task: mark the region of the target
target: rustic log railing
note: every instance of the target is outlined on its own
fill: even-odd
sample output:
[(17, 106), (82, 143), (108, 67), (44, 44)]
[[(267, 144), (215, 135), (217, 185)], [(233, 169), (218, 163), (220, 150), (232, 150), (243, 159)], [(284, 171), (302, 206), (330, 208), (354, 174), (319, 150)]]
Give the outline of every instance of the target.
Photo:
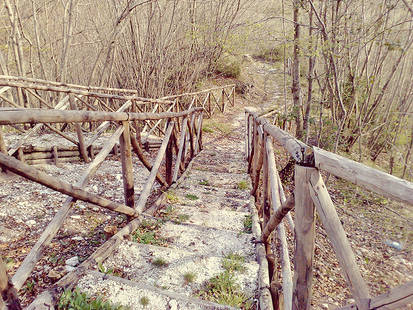
[[(115, 112), (89, 111), (71, 110), (67, 111), (56, 109), (30, 109), (0, 108), (0, 126), (23, 124), (30, 124), (37, 128), (43, 124), (73, 123), (77, 125), (87, 122), (100, 123), (95, 135), (101, 135), (111, 122), (116, 126), (115, 130), (95, 155), (95, 151), (81, 177), (75, 185), (70, 184), (43, 172), (12, 156), (14, 148), (8, 151), (0, 130), (0, 167), (35, 182), (62, 193), (68, 196), (65, 202), (45, 229), (36, 243), (8, 283), (7, 290), (20, 290), (41, 257), (45, 249), (57, 233), (77, 200), (81, 200), (97, 206), (127, 215), (132, 221), (122, 230), (123, 234), (135, 227), (140, 220), (140, 216), (144, 212), (154, 184), (156, 180), (165, 188), (176, 182), (194, 156), (202, 150), (202, 132), (203, 108), (192, 108), (186, 111), (176, 112), (150, 113), (134, 113), (132, 100), (128, 100)], [(120, 158), (122, 165), (124, 196), (124, 203), (115, 202), (85, 190), (86, 185), (102, 163), (118, 143), (120, 147)], [(143, 149), (140, 136), (145, 120), (166, 120), (167, 126), (163, 139), (153, 164), (147, 158)], [(133, 163), (132, 152), (137, 153), (137, 157), (150, 172), (138, 200), (135, 201)], [(113, 239), (107, 244), (102, 246), (94, 257), (101, 254), (101, 248), (105, 248), (105, 256), (114, 249)], [(83, 152), (97, 138), (93, 136), (91, 140), (83, 142)], [(68, 100), (72, 103), (76, 100), (70, 92)], [(57, 162), (59, 152), (53, 147)], [(81, 149), (72, 151), (84, 156)], [(0, 280), (4, 282), (6, 276), (0, 274)], [(80, 128), (78, 135), (83, 134)], [(160, 169), (163, 164), (165, 169)]]
[[(54, 82), (31, 78), (0, 75), (0, 107), (26, 108), (29, 104), (31, 108), (53, 109), (57, 110), (76, 109), (80, 111), (92, 111), (121, 112), (128, 108), (132, 111), (142, 113), (183, 112), (195, 107), (203, 107), (205, 115), (210, 116), (216, 111), (224, 112), (229, 103), (232, 107), (235, 102), (235, 85), (226, 85), (192, 93), (188, 93), (156, 99), (144, 98), (137, 96), (138, 91), (134, 90), (87, 86)], [(74, 124), (77, 134), (77, 140), (64, 132), (68, 124), (64, 124), (62, 128), (48, 123), (38, 124), (26, 132), (25, 128), (13, 126), (26, 133), (24, 137), (18, 142), (10, 147), (9, 154), (17, 157), (19, 151), (22, 158), (26, 156), (29, 164), (38, 164), (55, 162), (54, 156), (60, 156), (62, 162), (67, 161), (74, 156), (82, 158), (86, 162), (94, 156), (93, 143), (111, 124), (109, 120), (96, 129), (93, 122), (85, 121), (80, 124)], [(57, 153), (50, 149), (46, 150), (32, 150), (28, 148), (22, 148), (25, 142), (39, 131), (44, 127), (77, 146), (79, 153), (74, 154), (73, 149), (57, 145)], [(162, 138), (165, 134), (167, 126), (167, 118), (145, 120), (141, 134), (142, 144), (146, 150), (160, 147)], [(93, 134), (93, 137), (86, 141), (85, 133)]]
[[(245, 150), (253, 186), (252, 194), (256, 196), (256, 205), (259, 215), (262, 219), (262, 240), (269, 258), (274, 257), (271, 244), (275, 238), (273, 233), (279, 241), (279, 254), (282, 271), (282, 290), (274, 261), (269, 260), (269, 278), (265, 282), (270, 284), (272, 300), (271, 306), (265, 298), (260, 299), (261, 309), (309, 309), (311, 300), (315, 233), (315, 210), (317, 212), (338, 259), (345, 280), (355, 301), (354, 305), (345, 306), (341, 309), (396, 309), (413, 301), (413, 281), (391, 290), (387, 293), (376, 297), (371, 297), (367, 284), (361, 276), (355, 257), (320, 172), (322, 170), (390, 198), (413, 205), (413, 184), (409, 182), (332, 153), (313, 147), (309, 147), (288, 133), (273, 125), (252, 110), (246, 108), (246, 139)], [(295, 161), (295, 190), (287, 200), (277, 170), (273, 147), (273, 140), (282, 146)], [(291, 232), (295, 236), (294, 277), (292, 275), (283, 221), (286, 216)], [(294, 223), (289, 212), (293, 207), (295, 212)], [(282, 291), (283, 303), (278, 303), (280, 288)]]

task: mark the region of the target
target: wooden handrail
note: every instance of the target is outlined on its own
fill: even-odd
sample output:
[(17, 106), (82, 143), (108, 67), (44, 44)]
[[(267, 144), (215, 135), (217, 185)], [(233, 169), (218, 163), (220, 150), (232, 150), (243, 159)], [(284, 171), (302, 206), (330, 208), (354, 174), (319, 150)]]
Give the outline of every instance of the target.
[(85, 122), (108, 121), (121, 121), (144, 120), (154, 120), (183, 117), (196, 112), (201, 112), (203, 108), (194, 108), (189, 110), (177, 113), (173, 112), (152, 113), (110, 112), (84, 111), (65, 111), (36, 109), (0, 109), (0, 125), (4, 125), (28, 123), (50, 123)]
[[(25, 88), (48, 91), (69, 93), (100, 98), (124, 99), (126, 100), (133, 99), (144, 102), (167, 104), (173, 103), (173, 101), (162, 99), (158, 99), (146, 98), (137, 96), (138, 92), (136, 90), (100, 87), (92, 86), (87, 86), (42, 80), (25, 77), (13, 76), (0, 75), (0, 86)], [(129, 94), (127, 95), (120, 95), (100, 93), (103, 91)]]
[[(341, 309), (394, 309), (413, 301), (413, 281), (396, 288), (387, 293), (370, 299), (368, 287), (363, 279), (357, 266), (355, 257), (330, 197), (318, 171), (323, 170), (380, 194), (406, 203), (413, 204), (413, 184), (409, 182), (335, 154), (315, 147), (309, 147), (286, 132), (267, 122), (267, 120), (251, 109), (246, 109), (246, 133), (245, 150), (248, 163), (248, 171), (251, 175), (253, 186), (251, 193), (262, 199), (258, 199), (257, 208), (263, 218), (263, 232), (261, 238), (266, 246), (267, 255), (273, 255), (270, 245), (271, 233), (277, 226), (277, 239), (282, 233), (281, 228), (283, 215), (291, 209), (283, 198), (280, 205), (270, 217), (268, 213), (269, 204), (279, 201), (282, 188), (278, 173), (275, 167), (273, 148), (269, 136), (273, 137), (276, 142), (285, 148), (296, 161), (295, 172), (295, 276), (295, 280), (292, 301), (293, 309), (307, 309), (310, 305), (314, 247), (315, 228), (314, 206), (315, 206), (328, 237), (331, 241), (345, 279), (356, 301), (356, 305), (349, 305)], [(284, 302), (284, 308), (291, 300), (283, 286)], [(275, 180), (277, 180), (279, 193), (274, 192)], [(277, 257), (284, 257), (281, 247)], [(261, 182), (261, 170), (263, 170)], [(278, 298), (276, 293), (273, 297)], [(256, 192), (261, 189), (261, 193)]]

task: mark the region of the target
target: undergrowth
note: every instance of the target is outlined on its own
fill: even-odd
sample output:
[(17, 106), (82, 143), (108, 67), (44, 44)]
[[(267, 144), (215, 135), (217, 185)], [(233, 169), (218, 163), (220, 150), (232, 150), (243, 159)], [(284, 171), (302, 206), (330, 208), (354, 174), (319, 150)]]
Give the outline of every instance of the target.
[(244, 272), (246, 269), (245, 264), (245, 258), (238, 254), (234, 253), (230, 253), (222, 259), (222, 266), (225, 270), (223, 272), (205, 282), (203, 288), (199, 291), (198, 295), (203, 298), (210, 301), (235, 307), (238, 307), (242, 309), (252, 309), (253, 303), (251, 298), (241, 291), (240, 285), (236, 283), (236, 277), (237, 273)]
[(139, 243), (155, 245), (162, 246), (168, 245), (166, 239), (159, 236), (159, 230), (162, 224), (161, 221), (143, 220), (138, 228), (132, 235), (132, 240)]
[(109, 301), (104, 300), (101, 296), (93, 297), (89, 296), (85, 293), (76, 288), (75, 290), (65, 290), (61, 296), (58, 304), (57, 309), (61, 310), (62, 309), (87, 310), (101, 309), (106, 310), (114, 310), (129, 309), (120, 305), (114, 304)]

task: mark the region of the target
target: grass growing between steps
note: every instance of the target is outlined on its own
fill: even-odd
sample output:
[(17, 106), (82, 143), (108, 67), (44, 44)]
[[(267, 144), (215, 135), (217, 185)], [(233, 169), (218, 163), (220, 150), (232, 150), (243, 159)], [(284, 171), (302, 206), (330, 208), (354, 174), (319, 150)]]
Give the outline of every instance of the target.
[(252, 215), (248, 214), (249, 215), (246, 215), (243, 221), (244, 231), (244, 233), (252, 233)]
[(65, 290), (61, 296), (58, 304), (57, 309), (61, 310), (65, 309), (88, 310), (102, 309), (105, 310), (114, 310), (129, 309), (120, 305), (114, 304), (108, 301), (105, 301), (101, 296), (95, 297), (91, 297), (86, 294), (82, 292), (77, 288), (73, 291), (69, 290)]
[(241, 291), (240, 287), (235, 280), (238, 273), (242, 273), (246, 270), (244, 257), (238, 254), (230, 253), (222, 259), (222, 266), (225, 271), (210, 279), (205, 283), (203, 289), (197, 294), (201, 297), (210, 301), (243, 309), (252, 309), (253, 303), (252, 298), (251, 298)]
[(162, 224), (161, 221), (143, 220), (138, 228), (132, 235), (132, 240), (139, 243), (155, 245), (162, 246), (167, 246), (167, 240), (159, 236), (159, 231)]
[(185, 222), (189, 220), (189, 215), (185, 214), (178, 213), (178, 209), (173, 206), (167, 206), (158, 211), (158, 215), (162, 220), (163, 221), (171, 221), (177, 224), (180, 224)]

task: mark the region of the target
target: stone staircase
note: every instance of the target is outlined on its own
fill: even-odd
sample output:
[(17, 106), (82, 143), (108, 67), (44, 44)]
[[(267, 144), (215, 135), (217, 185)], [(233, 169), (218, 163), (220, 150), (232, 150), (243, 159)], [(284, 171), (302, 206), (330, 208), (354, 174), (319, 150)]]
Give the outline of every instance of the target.
[(155, 217), (146, 219), (129, 240), (125, 240), (110, 257), (84, 276), (77, 284), (80, 289), (92, 295), (101, 295), (113, 302), (134, 309), (257, 309), (259, 268), (256, 257), (255, 239), (251, 231), (252, 223), (249, 191), (251, 187), (243, 154), (243, 146), (237, 134), (242, 130), (238, 127), (236, 136), (222, 137), (206, 144), (204, 149), (194, 160), (183, 181), (176, 187), (167, 193), (167, 204)]

